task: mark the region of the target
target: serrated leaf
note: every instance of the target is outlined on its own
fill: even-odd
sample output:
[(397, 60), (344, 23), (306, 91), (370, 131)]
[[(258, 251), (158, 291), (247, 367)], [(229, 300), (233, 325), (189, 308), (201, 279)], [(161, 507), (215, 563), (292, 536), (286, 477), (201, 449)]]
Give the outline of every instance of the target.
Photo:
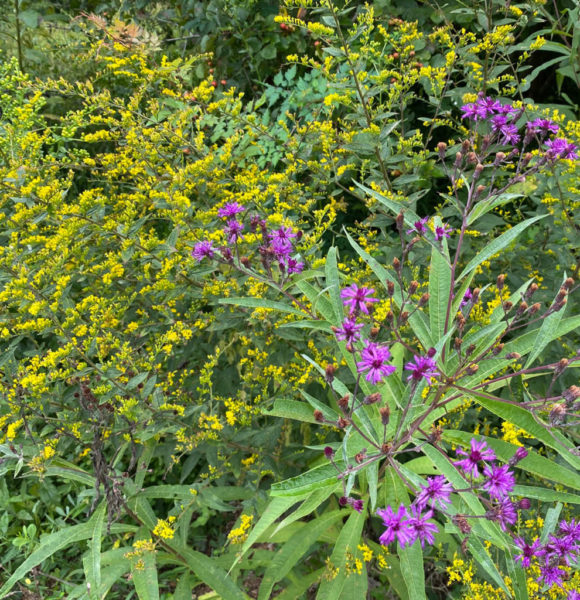
[(482, 251), (469, 262), (457, 278), (457, 281), (459, 281), (483, 262), (498, 253), (516, 239), (518, 235), (534, 223), (548, 216), (549, 215), (540, 215), (529, 219), (511, 228), (485, 246)]
[(308, 522), (308, 526), (298, 535), (290, 538), (273, 557), (263, 576), (258, 595), (258, 600), (267, 600), (271, 597), (271, 593), (276, 582), (280, 581), (285, 577), (308, 550), (312, 544), (314, 544), (322, 533), (327, 530), (330, 526), (344, 514), (342, 510), (335, 510)]
[(250, 308), (263, 308), (294, 314), (301, 316), (305, 316), (304, 312), (298, 309), (283, 303), (264, 299), (256, 298), (233, 297), (231, 298), (220, 298), (218, 301), (219, 304), (228, 304)]
[[(451, 269), (448, 258), (447, 242), (443, 238), (443, 254), (433, 246), (431, 254), (431, 260), (429, 272), (429, 313), (431, 332), (431, 339), (436, 343), (444, 336), (445, 322), (451, 289)], [(438, 224), (442, 223), (439, 218)]]
[(98, 592), (101, 587), (101, 541), (104, 525), (106, 510), (106, 501), (103, 501), (98, 507), (94, 514), (94, 528), (92, 538), (89, 544), (89, 560), (87, 564), (88, 568), (87, 579), (90, 586), (90, 597), (98, 598)]
[(360, 514), (353, 510), (346, 523), (343, 527), (339, 535), (330, 558), (331, 565), (339, 568), (338, 575), (330, 580), (323, 580), (317, 593), (316, 600), (335, 600), (339, 598), (347, 576), (345, 567), (347, 558), (347, 552), (355, 553), (360, 540), (362, 529), (365, 522), (366, 512), (364, 509)]

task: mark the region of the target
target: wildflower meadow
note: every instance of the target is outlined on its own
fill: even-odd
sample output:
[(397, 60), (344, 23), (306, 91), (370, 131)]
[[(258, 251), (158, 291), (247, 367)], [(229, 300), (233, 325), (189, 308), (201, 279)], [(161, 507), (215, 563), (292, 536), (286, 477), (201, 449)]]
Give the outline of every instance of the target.
[(577, 0), (466, 1), (314, 0), (13, 0), (0, 9), (0, 598), (31, 600), (580, 600), (580, 5)]

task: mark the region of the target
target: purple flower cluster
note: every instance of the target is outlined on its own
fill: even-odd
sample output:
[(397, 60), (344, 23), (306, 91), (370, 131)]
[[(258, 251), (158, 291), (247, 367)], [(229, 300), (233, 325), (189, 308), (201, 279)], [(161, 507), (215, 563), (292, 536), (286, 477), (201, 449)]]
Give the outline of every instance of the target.
[[(543, 545), (538, 538), (530, 544), (520, 537), (516, 537), (514, 541), (520, 553), (515, 558), (524, 568), (528, 568), (537, 561), (540, 571), (540, 576), (537, 581), (549, 586), (556, 585), (561, 586), (566, 576), (565, 570), (561, 568), (575, 564), (580, 556), (580, 522), (572, 519), (568, 522), (563, 520), (559, 524), (557, 535), (550, 535), (547, 542)], [(580, 595), (571, 595), (567, 598), (574, 600), (580, 600)]]
[[(503, 145), (515, 145), (522, 139), (516, 122), (523, 112), (509, 104), (503, 104), (498, 100), (480, 94), (475, 102), (466, 104), (461, 107), (462, 118), (468, 118), (474, 121), (487, 121), (498, 142)], [(534, 137), (538, 137), (547, 149), (546, 154), (547, 158), (552, 161), (559, 159), (578, 159), (577, 146), (564, 138), (546, 139), (549, 134), (558, 134), (559, 128), (558, 124), (549, 119), (538, 118), (526, 123), (523, 142), (526, 146)]]
[[(291, 256), (294, 251), (294, 238), (299, 238), (299, 234), (295, 232), (289, 227), (283, 226), (276, 230), (268, 231), (264, 220), (255, 215), (250, 218), (250, 230), (255, 231), (260, 229), (262, 236), (262, 244), (258, 249), (263, 263), (269, 265), (273, 260), (277, 261), (281, 272), (288, 274), (299, 273), (304, 269), (304, 263)], [(218, 209), (218, 216), (225, 220), (224, 231), (227, 241), (231, 246), (244, 238), (245, 224), (236, 216), (247, 211), (245, 207), (236, 202), (230, 202)], [(229, 263), (233, 260), (233, 254), (230, 248), (226, 247), (218, 249), (214, 247), (212, 241), (204, 240), (196, 243), (192, 252), (192, 257), (200, 263), (204, 258), (213, 259), (219, 249), (219, 257)]]
[(433, 517), (435, 504), (444, 509), (450, 502), (451, 485), (447, 482), (443, 476), (427, 477), (427, 485), (421, 487), (413, 503), (407, 509), (402, 503), (396, 512), (389, 506), (384, 509), (380, 509), (376, 512), (383, 520), (385, 530), (379, 539), (380, 543), (386, 546), (396, 540), (402, 548), (419, 540), (423, 548), (426, 543), (434, 544), (434, 536), (439, 530), (435, 523), (429, 522)]
[[(414, 222), (412, 227), (405, 232), (408, 234), (418, 234), (419, 236), (423, 236), (427, 233), (428, 229), (427, 224), (429, 220), (429, 217), (424, 217), (419, 220)], [(446, 224), (444, 223), (440, 226), (435, 226), (435, 240), (439, 242), (443, 240), (443, 238), (450, 238), (450, 233), (454, 230)]]

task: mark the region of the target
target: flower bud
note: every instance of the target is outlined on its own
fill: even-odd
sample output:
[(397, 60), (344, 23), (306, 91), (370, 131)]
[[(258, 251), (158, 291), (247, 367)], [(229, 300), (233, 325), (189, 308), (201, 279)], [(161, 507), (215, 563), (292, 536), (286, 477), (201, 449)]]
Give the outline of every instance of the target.
[(538, 302), (539, 303), (534, 303), (530, 308), (528, 312), (529, 312), (529, 315), (532, 315), (536, 313), (540, 310), (541, 306), (542, 305)]
[(503, 289), (505, 281), (505, 276), (504, 274), (500, 274), (497, 278), (496, 285), (497, 289), (500, 291)]
[(432, 358), (434, 357), (436, 353), (436, 349), (432, 347), (427, 351), (427, 356), (428, 358)]
[(464, 515), (457, 514), (452, 516), (452, 520), (457, 526), (461, 532), (466, 535), (471, 532), (471, 527)]
[(445, 154), (447, 147), (447, 145), (443, 142), (439, 142), (437, 146), (437, 148), (439, 156), (442, 160), (445, 158)]
[(376, 403), (381, 401), (382, 397), (380, 393), (376, 392), (365, 397), (363, 403), (367, 405), (375, 404)]
[(346, 496), (341, 496), (343, 497), (340, 497), (338, 502), (341, 507), (344, 507), (348, 505), (348, 498), (344, 497)]
[(404, 216), (403, 212), (401, 212), (397, 215), (396, 220), (396, 226), (399, 231), (402, 231), (404, 223)]
[(401, 269), (401, 265), (400, 261), (396, 256), (393, 260), (393, 266), (394, 268), (398, 273)]
[(495, 357), (496, 356), (499, 354), (500, 354), (504, 347), (504, 343), (499, 343), (492, 349), (492, 353)]
[(338, 405), (345, 413), (348, 409), (350, 398), (351, 397), (347, 394), (339, 399), (338, 401)]
[(457, 352), (458, 352), (461, 350), (461, 346), (463, 342), (462, 338), (456, 337), (454, 340), (454, 347)]
[(558, 364), (555, 369), (555, 372), (558, 374), (562, 373), (569, 364), (569, 363), (568, 359), (564, 358), (562, 358), (558, 363)]
[(528, 292), (530, 296), (534, 294), (538, 289), (539, 287), (536, 283), (532, 283), (529, 288), (528, 291)]
[(510, 466), (514, 466), (519, 462), (528, 456), (528, 452), (525, 448), (521, 447), (519, 447), (513, 456), (509, 459), (508, 463)]
[(475, 168), (474, 173), (474, 179), (475, 181), (479, 177), (482, 172), (484, 168), (484, 166), (480, 163), (478, 163)]
[(560, 303), (563, 299), (567, 297), (568, 292), (566, 288), (565, 287), (561, 287), (556, 298), (555, 303)]
[(425, 292), (425, 294), (424, 292), (419, 300), (418, 305), (420, 307), (421, 307), (425, 306), (429, 301), (430, 296), (429, 293)]
[(408, 292), (409, 290), (409, 294), (414, 294), (418, 288), (419, 287), (419, 283), (416, 281), (414, 280), (410, 282)]
[(340, 417), (337, 422), (337, 427), (340, 429), (344, 429), (348, 426), (349, 422), (345, 419), (342, 417)]
[(550, 423), (553, 425), (560, 425), (565, 422), (566, 416), (566, 407), (564, 403), (557, 403), (552, 405), (551, 412), (550, 410), (549, 417)]
[(392, 281), (388, 281), (387, 284), (387, 290), (389, 297), (392, 297), (394, 294), (395, 289), (395, 285)]
[(531, 507), (531, 503), (529, 499), (527, 498), (522, 498), (517, 504), (517, 509), (522, 510), (527, 510)]
[(400, 323), (402, 324), (406, 323), (407, 320), (409, 316), (409, 312), (407, 311), (405, 311), (400, 314), (399, 319)]
[(580, 397), (580, 387), (574, 385), (569, 388), (563, 392), (562, 397), (566, 402), (567, 406), (571, 405), (576, 399)]
[(360, 465), (365, 459), (366, 457), (366, 448), (363, 448), (360, 452), (355, 455), (354, 459), (356, 463)]
[(334, 451), (330, 446), (326, 446), (324, 449), (324, 453), (326, 458), (328, 459), (332, 459), (334, 455)]
[(467, 369), (466, 368), (466, 372), (468, 375), (472, 375), (475, 374), (478, 370), (479, 368), (477, 364), (473, 363), (474, 364), (469, 365)]
[(474, 345), (476, 344), (470, 344), (467, 348), (466, 352), (466, 356), (470, 356), (474, 351), (476, 346)]
[(509, 312), (513, 306), (513, 303), (510, 301), (506, 301), (504, 304), (504, 308), (506, 312)]
[(470, 164), (478, 164), (478, 160), (476, 154), (473, 152), (469, 152), (467, 155), (467, 162)]
[(480, 293), (481, 292), (480, 288), (475, 288), (472, 293), (472, 300), (471, 300), (474, 305), (478, 302)]
[(506, 354), (505, 358), (511, 360), (516, 360), (522, 357), (521, 356), (519, 353), (515, 352), (511, 352), (511, 353)]
[(461, 145), (461, 150), (462, 154), (466, 154), (471, 146), (471, 142), (468, 140), (464, 140)]
[(477, 197), (487, 188), (485, 187), (487, 186), (479, 184), (481, 185), (478, 185), (475, 191), (475, 196)]
[(567, 303), (567, 298), (562, 299), (559, 303), (555, 304), (553, 308), (554, 312), (557, 312), (563, 308)]
[(315, 421), (320, 422), (320, 423), (324, 422), (324, 418), (323, 413), (319, 410), (315, 410), (313, 414)]
[(496, 166), (500, 164), (505, 158), (506, 157), (505, 153), (501, 152), (497, 152), (495, 157), (494, 164)]
[(250, 266), (251, 262), (249, 258), (245, 256), (244, 256), (240, 258), (240, 262), (241, 262), (243, 266), (248, 267)]
[(517, 314), (520, 315), (529, 309), (527, 302), (523, 301), (521, 301), (520, 305), (519, 305), (517, 310)]
[(393, 312), (389, 310), (386, 316), (386, 320), (389, 325), (392, 325), (394, 320), (394, 316)]
[(336, 368), (333, 364), (329, 364), (326, 366), (325, 373), (325, 377), (327, 382), (330, 383), (333, 381), (335, 372), (336, 372)]
[(459, 152), (457, 152), (454, 164), (455, 167), (459, 167), (461, 164), (463, 155)]
[(565, 281), (563, 285), (563, 286), (566, 290), (570, 290), (573, 286), (574, 284), (574, 280), (572, 277), (568, 277)]
[(370, 331), (370, 337), (371, 339), (375, 339), (378, 335), (380, 330), (378, 327), (372, 327)]
[(381, 417), (381, 421), (384, 426), (388, 425), (390, 418), (390, 410), (388, 406), (385, 406), (378, 409)]

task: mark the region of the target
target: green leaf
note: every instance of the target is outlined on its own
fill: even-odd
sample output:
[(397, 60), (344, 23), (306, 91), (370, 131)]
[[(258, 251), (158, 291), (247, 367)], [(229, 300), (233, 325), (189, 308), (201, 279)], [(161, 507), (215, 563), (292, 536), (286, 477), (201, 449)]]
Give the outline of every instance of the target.
[[(278, 497), (290, 497), (303, 496), (323, 487), (328, 486), (334, 486), (337, 481), (338, 470), (332, 465), (322, 465), (312, 469), (295, 477), (279, 482), (272, 484), (270, 492), (271, 496)], [(335, 461), (339, 470), (342, 466), (342, 461)]]
[(506, 553), (505, 558), (509, 576), (511, 580), (515, 595), (515, 600), (529, 600), (527, 585), (527, 581), (525, 569), (522, 569), (520, 565), (516, 565), (510, 554)]
[(516, 239), (520, 233), (524, 231), (528, 227), (535, 222), (548, 216), (549, 215), (540, 215), (529, 219), (511, 228), (485, 246), (483, 250), (475, 257), (468, 264), (457, 278), (457, 281), (459, 281), (483, 262), (498, 253)]
[(294, 314), (301, 316), (305, 316), (304, 312), (281, 302), (271, 301), (266, 299), (254, 298), (232, 297), (234, 298), (220, 298), (218, 301), (219, 304), (228, 304), (250, 308), (263, 308)]
[(306, 403), (294, 400), (281, 398), (283, 399), (276, 399), (273, 407), (269, 410), (262, 410), (262, 414), (269, 416), (280, 417), (310, 423), (316, 423), (313, 414), (313, 409), (308, 405)]
[(305, 592), (314, 584), (321, 579), (327, 568), (324, 567), (311, 573), (297, 577), (295, 581), (281, 593), (276, 596), (276, 600), (295, 600), (298, 598), (302, 598)]
[(290, 328), (309, 329), (315, 330), (324, 331), (328, 333), (332, 333), (331, 324), (324, 320), (313, 320), (305, 319), (303, 320), (295, 321), (281, 324), (281, 325), (276, 326), (280, 329)]
[(580, 504), (580, 495), (555, 491), (550, 489), (531, 486), (520, 485), (516, 485), (513, 492), (516, 495), (546, 502), (561, 502), (569, 504)]
[(491, 558), (478, 537), (473, 536), (469, 536), (468, 546), (473, 557), (480, 566), (483, 572), (490, 576), (494, 581), (509, 597), (510, 593), (503, 579), (494, 562)]
[(540, 542), (544, 545), (555, 529), (563, 506), (560, 502), (554, 507), (552, 507), (547, 511), (542, 532), (540, 536)]
[(335, 312), (332, 305), (324, 293), (324, 290), (320, 290), (306, 281), (296, 281), (296, 286), (308, 299), (311, 303), (313, 312), (315, 310), (322, 315), (325, 320), (330, 323), (336, 323)]
[(274, 536), (280, 530), (301, 518), (311, 514), (331, 495), (335, 492), (339, 485), (337, 482), (337, 488), (328, 487), (321, 490), (317, 490), (311, 493), (296, 510), (286, 517), (276, 528), (273, 533)]
[[(352, 511), (346, 523), (343, 527), (339, 535), (330, 558), (331, 565), (339, 568), (338, 575), (330, 580), (323, 580), (317, 593), (316, 600), (335, 600), (339, 598), (347, 576), (345, 567), (347, 559), (347, 553), (354, 554), (360, 541), (362, 529), (365, 522), (366, 512), (364, 509), (360, 514), (356, 511)], [(357, 574), (351, 574), (350, 577), (357, 577)]]
[[(443, 241), (443, 255), (438, 248), (433, 247), (431, 254), (431, 262), (429, 272), (429, 312), (431, 332), (431, 338), (434, 342), (438, 342), (444, 335), (445, 321), (451, 288), (451, 268), (449, 262), (447, 244), (445, 238)], [(437, 225), (440, 225), (441, 220), (437, 217)]]
[(67, 527), (57, 532), (42, 537), (39, 547), (18, 567), (0, 589), (0, 598), (5, 597), (15, 584), (31, 570), (60, 550), (77, 542), (91, 538), (93, 536), (95, 523), (92, 519), (87, 522), (77, 525)]
[(523, 194), (504, 193), (493, 197), (485, 201), (481, 201), (476, 203), (472, 211), (468, 214), (467, 225), (471, 225), (482, 216), (491, 210), (497, 207), (512, 201), (517, 198), (523, 197)]
[(533, 350), (528, 356), (524, 368), (527, 369), (541, 353), (544, 349), (554, 338), (555, 332), (557, 331), (565, 311), (565, 307), (543, 319), (543, 321), (533, 345)]
[(340, 294), (340, 278), (337, 263), (337, 251), (335, 247), (332, 247), (328, 252), (325, 265), (326, 284), (326, 288), (329, 292), (331, 304), (334, 310), (335, 319), (333, 323), (336, 326), (340, 325), (343, 320), (343, 303)]
[(249, 534), (233, 564), (234, 567), (250, 548), (269, 527), (286, 511), (297, 502), (296, 498), (277, 497), (272, 499), (262, 514), (260, 518)]
[(259, 589), (258, 600), (267, 600), (271, 597), (271, 593), (276, 582), (280, 581), (285, 577), (308, 550), (312, 544), (316, 542), (320, 535), (326, 531), (332, 523), (339, 519), (344, 513), (339, 509), (325, 514), (309, 522), (301, 534), (293, 537), (287, 542), (282, 547), (273, 557), (263, 576), (261, 584)]
[(131, 570), (132, 580), (139, 600), (159, 600), (159, 586), (155, 556), (154, 552), (145, 551), (138, 561), (133, 561)]
[(99, 599), (98, 592), (101, 587), (101, 540), (103, 531), (106, 512), (106, 501), (102, 501), (94, 513), (94, 529), (92, 538), (89, 544), (89, 560), (87, 564), (88, 568), (87, 579), (90, 586), (90, 597)]

